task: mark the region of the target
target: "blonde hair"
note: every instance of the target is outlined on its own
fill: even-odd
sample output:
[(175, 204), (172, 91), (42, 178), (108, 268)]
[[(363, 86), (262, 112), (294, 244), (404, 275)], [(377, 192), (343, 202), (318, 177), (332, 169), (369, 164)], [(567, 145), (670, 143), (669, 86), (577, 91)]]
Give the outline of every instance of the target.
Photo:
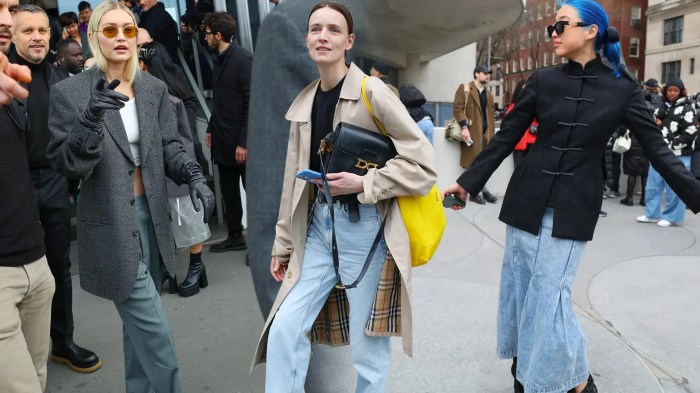
[[(137, 24), (134, 15), (128, 8), (112, 0), (108, 0), (101, 3), (93, 10), (88, 26), (89, 43), (94, 57), (96, 67), (105, 72), (107, 60), (101, 50), (97, 35), (101, 19), (107, 12), (115, 10), (121, 10), (127, 13), (131, 17), (135, 27)], [(138, 52), (135, 51), (127, 63), (123, 78), (131, 84), (140, 70), (138, 58)]]

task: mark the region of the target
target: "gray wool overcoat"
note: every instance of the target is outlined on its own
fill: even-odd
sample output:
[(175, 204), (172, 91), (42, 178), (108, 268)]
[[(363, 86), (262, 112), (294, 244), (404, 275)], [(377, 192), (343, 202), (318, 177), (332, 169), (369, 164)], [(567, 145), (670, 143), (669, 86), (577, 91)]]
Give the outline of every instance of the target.
[[(78, 118), (84, 111), (90, 98), (90, 93), (104, 73), (96, 67), (56, 84), (52, 89), (50, 98), (49, 125), (51, 137), (47, 152), (50, 161), (56, 169), (70, 178), (82, 180), (78, 211), (78, 254), (81, 287), (94, 295), (117, 301), (124, 301), (132, 291), (136, 279), (140, 253), (139, 229), (134, 203), (134, 176), (135, 166), (124, 127), (119, 112), (114, 110), (106, 110), (101, 133), (80, 125)], [(140, 135), (141, 163), (142, 177), (162, 260), (170, 274), (174, 276), (175, 248), (169, 220), (166, 186), (166, 175), (178, 184), (184, 183), (182, 168), (192, 160), (184, 150), (176, 135), (177, 120), (173, 106), (169, 99), (167, 87), (163, 82), (145, 73), (139, 73), (133, 82)]]

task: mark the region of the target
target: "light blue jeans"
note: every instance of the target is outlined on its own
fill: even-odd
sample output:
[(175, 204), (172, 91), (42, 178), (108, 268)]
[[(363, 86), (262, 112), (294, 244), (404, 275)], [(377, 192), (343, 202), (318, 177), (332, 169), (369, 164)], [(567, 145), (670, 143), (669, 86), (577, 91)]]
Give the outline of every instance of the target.
[[(282, 303), (274, 318), (268, 335), (266, 373), (266, 393), (304, 393), (304, 385), (311, 354), (311, 347), (308, 334), (330, 292), (337, 282), (331, 252), (331, 225), (329, 205), (316, 202), (313, 208), (312, 217), (307, 234), (304, 258), (299, 279)], [(357, 287), (346, 290), (350, 306), (349, 329), (353, 365), (358, 375), (356, 393), (384, 392), (389, 368), (391, 350), (389, 337), (372, 337), (365, 334), (364, 330), (372, 309), (386, 255), (386, 246), (383, 239), (379, 245), (366, 274)], [(335, 227), (339, 255), (340, 277), (345, 285), (351, 284), (359, 275), (371, 245), (379, 229), (381, 219), (375, 205), (359, 205), (361, 220), (356, 223), (350, 223), (346, 205), (334, 203)]]
[[(657, 219), (660, 218), (671, 222), (680, 224), (684, 222), (686, 206), (650, 163), (648, 173), (648, 177), (645, 190), (645, 198), (646, 206), (644, 211), (645, 217)], [(691, 156), (680, 156), (679, 158), (684, 164), (690, 170)], [(666, 193), (666, 202), (665, 209), (661, 213), (661, 200), (664, 190)]]
[(497, 327), (497, 352), (499, 357), (505, 359), (518, 357), (516, 377), (525, 387), (526, 393), (563, 393), (587, 380), (589, 373), (589, 366), (585, 346), (585, 338), (572, 307), (571, 287), (587, 242), (552, 237), (553, 209), (547, 208), (543, 217), (538, 236), (508, 225), (501, 278)]
[(424, 118), (417, 122), (417, 124), (419, 127), (423, 132), (431, 144), (433, 144), (434, 126), (433, 122), (430, 118), (429, 116), (424, 117)]

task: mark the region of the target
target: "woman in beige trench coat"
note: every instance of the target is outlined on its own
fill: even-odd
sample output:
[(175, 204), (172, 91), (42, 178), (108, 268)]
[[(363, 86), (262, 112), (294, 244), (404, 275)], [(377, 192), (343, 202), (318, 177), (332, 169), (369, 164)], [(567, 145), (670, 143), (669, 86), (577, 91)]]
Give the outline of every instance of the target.
[[(397, 205), (392, 197), (403, 195), (425, 195), (436, 181), (434, 150), (396, 96), (378, 78), (370, 78), (366, 84), (367, 95), (375, 114), (386, 127), (397, 151), (397, 156), (380, 169), (370, 169), (364, 177), (345, 172), (328, 174), (327, 179), (334, 202), (330, 205), (322, 198), (315, 197), (319, 182), (313, 184), (295, 177), (297, 171), (308, 168), (321, 171), (317, 150), (321, 139), (343, 121), (372, 131), (377, 129), (361, 97), (361, 84), (366, 75), (354, 65), (346, 66), (345, 53), (353, 46), (352, 17), (344, 6), (337, 3), (320, 3), (311, 11), (306, 38), (309, 54), (318, 66), (321, 77), (301, 92), (286, 115), (291, 125), (280, 211), (272, 253), (271, 272), (282, 284), (260, 339), (254, 364), (267, 361), (266, 392), (302, 392), (313, 342), (334, 345), (350, 344), (354, 366), (358, 373), (357, 392), (383, 392), (386, 384), (391, 349), (388, 336), (403, 336), (405, 352), (411, 356), (411, 262), (407, 234)], [(330, 245), (330, 208), (335, 212), (335, 225), (340, 261), (339, 274), (344, 284), (352, 283), (359, 273), (384, 217), (386, 221), (383, 238), (365, 276), (355, 289), (338, 289)], [(360, 222), (351, 222), (349, 210), (353, 202), (358, 205)]]

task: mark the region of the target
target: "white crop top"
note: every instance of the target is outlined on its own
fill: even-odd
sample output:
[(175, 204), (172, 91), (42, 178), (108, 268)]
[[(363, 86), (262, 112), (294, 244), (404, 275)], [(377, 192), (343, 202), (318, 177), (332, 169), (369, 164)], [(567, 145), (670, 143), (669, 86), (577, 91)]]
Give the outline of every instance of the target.
[(124, 107), (119, 110), (129, 143), (133, 159), (136, 166), (141, 166), (140, 147), (140, 135), (135, 101), (135, 97), (127, 101)]

